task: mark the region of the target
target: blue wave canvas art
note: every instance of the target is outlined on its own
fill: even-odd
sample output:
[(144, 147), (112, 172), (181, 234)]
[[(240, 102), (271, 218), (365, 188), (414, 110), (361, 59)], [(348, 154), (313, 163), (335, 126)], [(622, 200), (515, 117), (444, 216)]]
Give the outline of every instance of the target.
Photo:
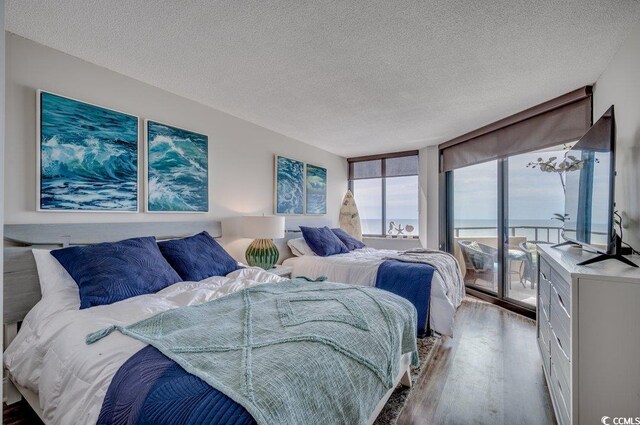
[(39, 210), (88, 211), (137, 211), (138, 139), (138, 117), (132, 116), (46, 92), (38, 92), (40, 104), (39, 116), (40, 143), (40, 183)]
[(275, 213), (289, 215), (304, 214), (304, 186), (305, 170), (304, 163), (281, 156), (276, 156), (276, 192)]
[(146, 121), (148, 162), (147, 167), (147, 210), (151, 212), (208, 212), (208, 136), (152, 121)]
[(306, 169), (306, 214), (319, 215), (327, 213), (327, 169), (325, 168), (307, 164)]

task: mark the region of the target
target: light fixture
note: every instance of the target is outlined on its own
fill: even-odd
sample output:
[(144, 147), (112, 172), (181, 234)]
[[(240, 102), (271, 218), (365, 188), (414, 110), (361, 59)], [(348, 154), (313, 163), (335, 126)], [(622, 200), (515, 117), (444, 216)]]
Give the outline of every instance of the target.
[(260, 267), (266, 270), (273, 268), (279, 257), (279, 252), (272, 239), (279, 239), (284, 238), (285, 228), (285, 218), (281, 216), (246, 216), (242, 217), (242, 236), (254, 239), (245, 252), (245, 257), (249, 265)]

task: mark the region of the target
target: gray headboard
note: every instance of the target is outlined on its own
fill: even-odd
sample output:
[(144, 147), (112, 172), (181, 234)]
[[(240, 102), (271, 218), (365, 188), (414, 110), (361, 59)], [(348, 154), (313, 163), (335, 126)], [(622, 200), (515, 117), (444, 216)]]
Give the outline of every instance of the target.
[(158, 239), (168, 239), (189, 236), (205, 230), (214, 237), (221, 237), (221, 224), (218, 220), (204, 222), (176, 222), (108, 223), (58, 224), (9, 224), (4, 226), (5, 245), (4, 250), (4, 299), (3, 324), (20, 322), (28, 312), (41, 298), (39, 282), (35, 262), (31, 252), (31, 248), (58, 248), (64, 246), (111, 242), (129, 238), (145, 236), (154, 236)]

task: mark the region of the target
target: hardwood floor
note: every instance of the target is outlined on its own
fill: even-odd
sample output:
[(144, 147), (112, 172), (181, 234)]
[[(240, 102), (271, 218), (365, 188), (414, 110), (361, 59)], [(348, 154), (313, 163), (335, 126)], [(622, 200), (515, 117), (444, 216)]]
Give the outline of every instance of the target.
[(536, 343), (536, 322), (488, 303), (480, 302), (465, 302), (458, 310), (453, 338), (444, 337), (422, 379), (418, 381), (398, 421), (397, 425), (422, 424), (533, 424), (556, 424), (550, 398), (543, 374), (541, 360)]
[[(543, 374), (540, 356), (537, 349), (535, 323), (529, 319), (487, 303), (479, 302), (464, 302), (457, 313), (454, 338), (444, 337), (431, 362), (427, 372), (415, 387), (397, 425), (424, 424), (489, 424), (493, 425), (530, 424), (555, 424), (554, 414)], [(24, 401), (16, 405), (4, 408), (4, 424), (37, 424), (41, 423)]]
[(21, 400), (21, 401), (10, 406), (3, 404), (3, 425), (43, 425), (36, 413), (33, 411), (25, 400)]

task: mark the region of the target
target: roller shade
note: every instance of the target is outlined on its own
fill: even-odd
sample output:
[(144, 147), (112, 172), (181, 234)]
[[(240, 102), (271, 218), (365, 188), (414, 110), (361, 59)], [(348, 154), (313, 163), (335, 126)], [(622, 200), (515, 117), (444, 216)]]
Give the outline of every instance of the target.
[(349, 166), (349, 180), (404, 176), (419, 175), (419, 151), (413, 150), (407, 151), (384, 154), (350, 158), (347, 159)]
[(591, 87), (587, 86), (489, 125), (440, 145), (441, 161), (441, 171), (449, 171), (470, 165), (550, 147), (577, 140), (584, 135), (591, 126), (592, 118)]

